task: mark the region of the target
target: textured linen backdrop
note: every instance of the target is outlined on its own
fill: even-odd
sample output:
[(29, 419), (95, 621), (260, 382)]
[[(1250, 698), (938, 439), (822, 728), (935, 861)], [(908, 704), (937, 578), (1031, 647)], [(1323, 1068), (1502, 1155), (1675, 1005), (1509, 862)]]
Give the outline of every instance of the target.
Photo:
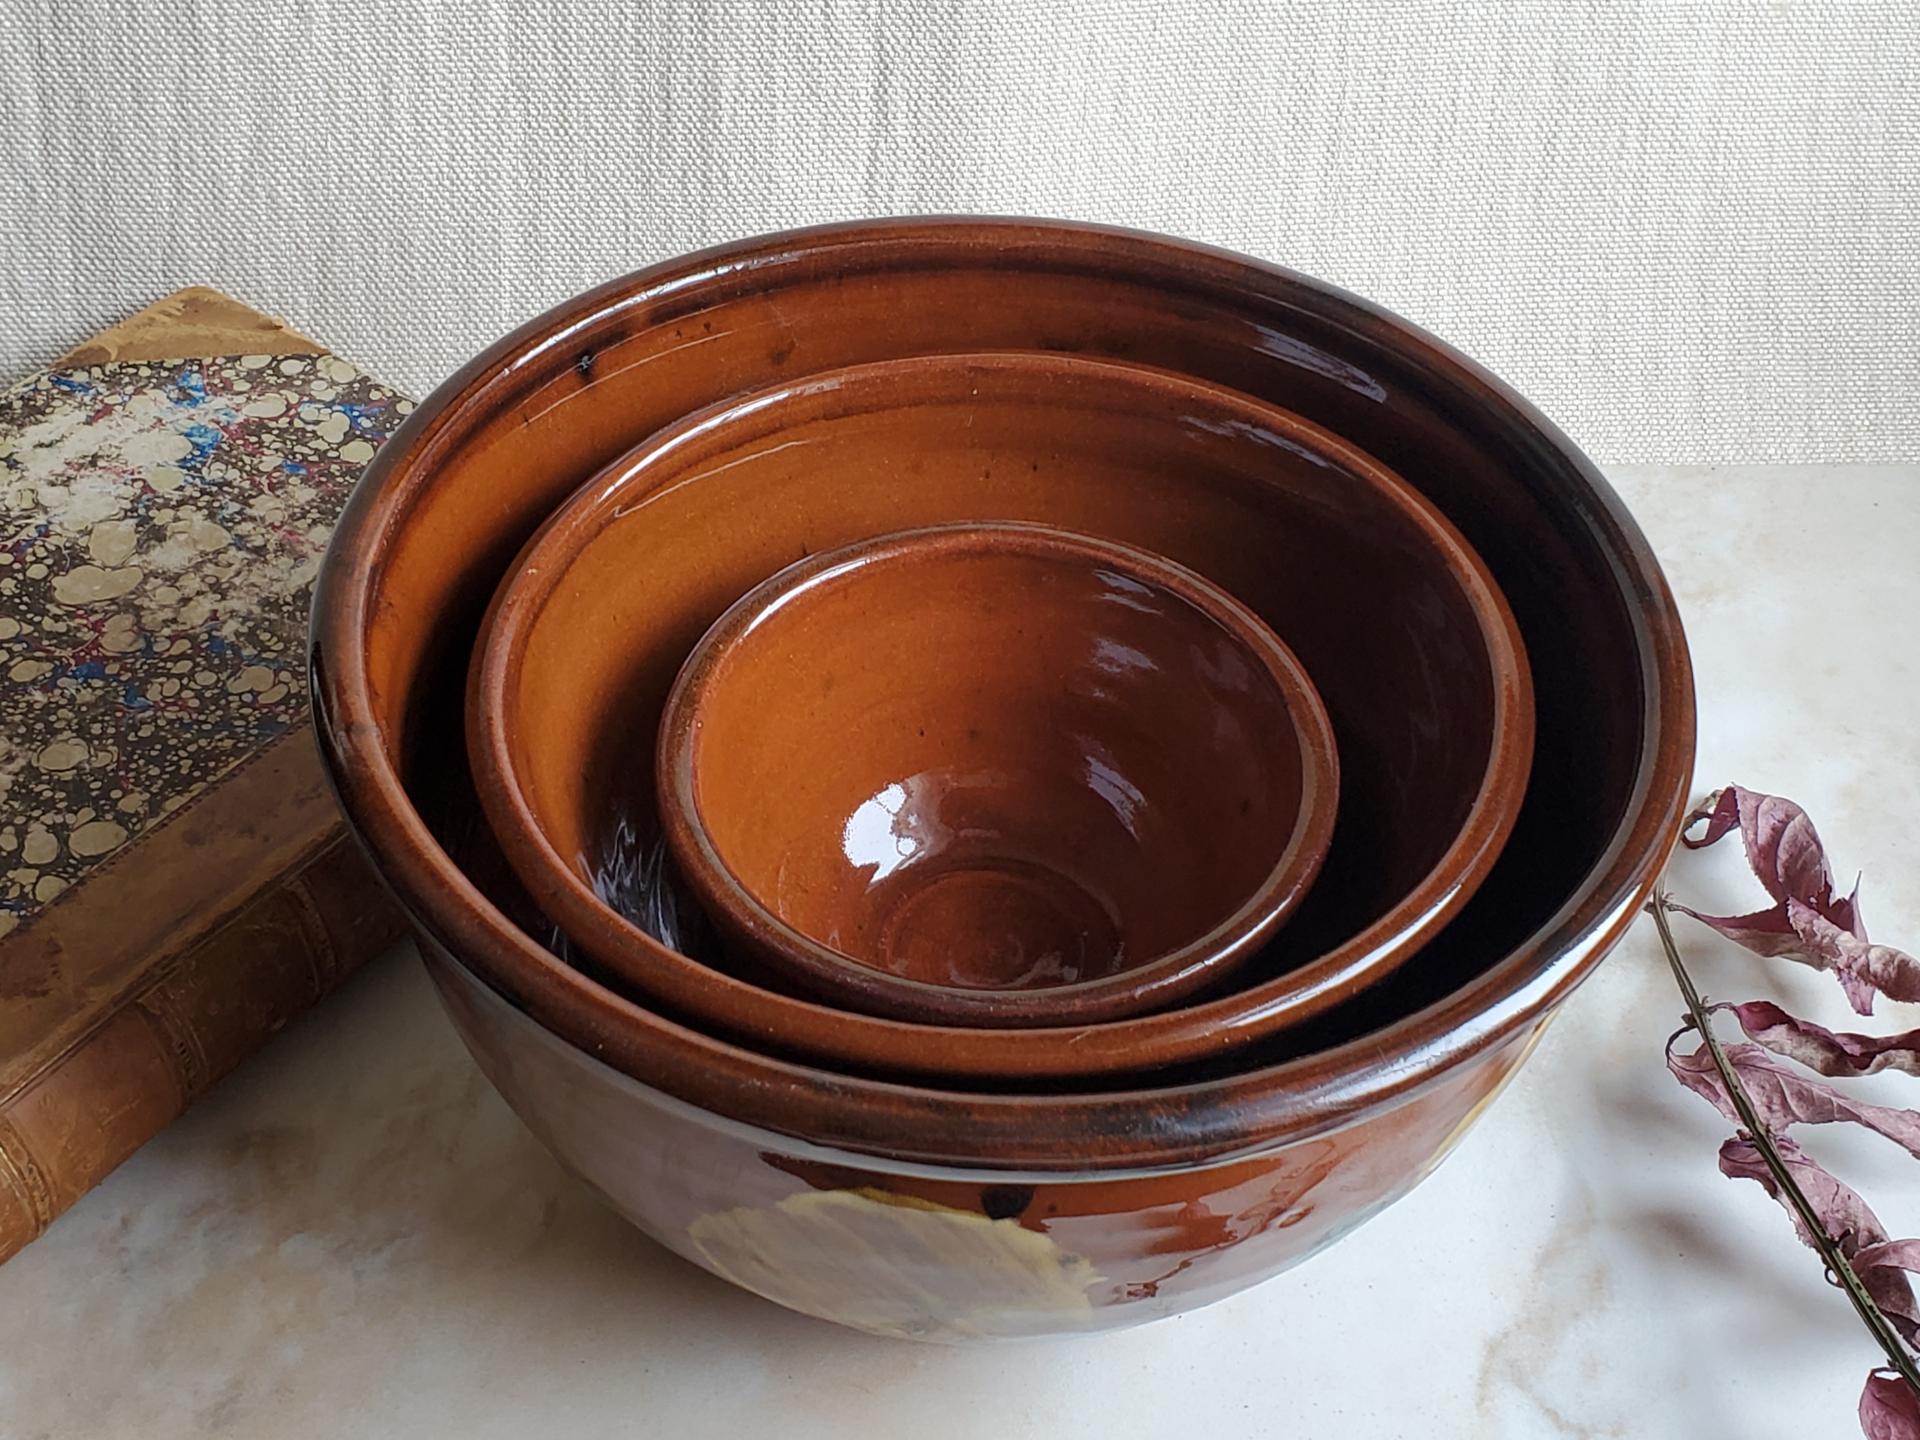
[(1338, 282), (1406, 314), (1503, 374), (1605, 461), (1882, 460), (1920, 454), (1920, 17), (1912, 0), (1643, 0), (1639, 3), (1135, 0), (831, 0), (347, 5), (311, 0), (0, 0), (0, 372), (26, 367), (171, 287), (209, 282), (288, 319), (380, 376), (418, 394), (515, 323), (592, 283), (707, 242), (830, 218), (931, 211), (1055, 214), (1159, 229), (1231, 246)]

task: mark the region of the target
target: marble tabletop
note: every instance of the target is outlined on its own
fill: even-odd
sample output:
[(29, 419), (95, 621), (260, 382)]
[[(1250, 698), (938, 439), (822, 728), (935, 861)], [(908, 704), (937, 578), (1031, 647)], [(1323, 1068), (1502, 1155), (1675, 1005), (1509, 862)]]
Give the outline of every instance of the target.
[[(1680, 1004), (1644, 921), (1564, 1012), (1517, 1080), (1439, 1171), (1408, 1198), (1300, 1268), (1211, 1309), (1115, 1335), (1018, 1347), (948, 1349), (872, 1339), (786, 1312), (710, 1278), (632, 1232), (549, 1160), (482, 1080), (439, 1013), (422, 971), (405, 948), (377, 962), (143, 1150), (0, 1273), (0, 1436), (601, 1436), (1102, 1436), (1580, 1437), (1845, 1436), (1874, 1350), (1816, 1260), (1757, 1186), (1720, 1177), (1713, 1157), (1729, 1127), (1666, 1074), (1660, 1057)], [(1614, 477), (1661, 553), (1684, 609), (1699, 673), (1701, 790), (1730, 780), (1791, 795), (1810, 808), (1842, 873), (1865, 870), (1864, 906), (1877, 939), (1920, 949), (1920, 661), (1920, 468), (1742, 467), (1622, 469)], [(1781, 995), (1830, 1025), (1856, 1029), (1830, 980), (1794, 966), (1751, 958), (1696, 927), (1681, 936), (1704, 988), (1726, 999)], [(1896, 1236), (1920, 1233), (1920, 1169), (1885, 1141), (1826, 1127), (1805, 1143), (1867, 1195)], [(1709, 905), (1753, 900), (1732, 844), (1675, 865), (1674, 888)], [(1862, 1084), (1875, 1099), (1920, 1105), (1920, 1081), (1894, 1073)], [(1920, 1026), (1920, 1009), (1883, 1004), (1875, 1025)]]

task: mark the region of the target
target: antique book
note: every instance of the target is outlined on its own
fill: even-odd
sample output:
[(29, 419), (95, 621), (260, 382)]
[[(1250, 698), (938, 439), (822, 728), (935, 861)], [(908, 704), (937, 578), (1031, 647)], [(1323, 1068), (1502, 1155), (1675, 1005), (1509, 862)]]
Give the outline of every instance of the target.
[(347, 839), (322, 775), (306, 712), (304, 644), (310, 586), (331, 526), (365, 462), (411, 407), (408, 401), (284, 326), (210, 289), (181, 291), (83, 345), (49, 369), (0, 389), (0, 880), (0, 1261), (11, 1255), (281, 1026), (402, 932), (397, 915)]

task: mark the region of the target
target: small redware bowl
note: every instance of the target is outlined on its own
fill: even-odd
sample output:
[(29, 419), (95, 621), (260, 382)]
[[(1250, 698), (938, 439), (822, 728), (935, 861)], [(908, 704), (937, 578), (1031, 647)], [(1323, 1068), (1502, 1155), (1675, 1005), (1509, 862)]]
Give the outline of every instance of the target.
[[(853, 543), (793, 564), (741, 598), (707, 633), (682, 669), (661, 716), (656, 783), (667, 846), (709, 917), (778, 976), (844, 1007), (921, 1022), (1000, 1025), (1076, 1024), (1161, 1007), (1238, 968), (1283, 921), (1316, 876), (1334, 831), (1338, 766), (1331, 723), (1299, 660), (1253, 612), (1196, 573), (1135, 548), (1034, 524), (936, 526)], [(574, 631), (564, 644), (618, 643), (618, 635)]]
[[(1508, 609), (1478, 558), (1434, 508), (1364, 452), (1287, 411), (1193, 378), (1116, 362), (1016, 353), (917, 357), (828, 371), (702, 410), (656, 432), (575, 493), (510, 568), (484, 626), (466, 716), (476, 791), (509, 866), (576, 958), (630, 994), (720, 1032), (870, 1074), (1049, 1079), (1151, 1069), (1212, 1057), (1297, 1025), (1402, 967), (1473, 893), (1493, 865), (1525, 791), (1533, 730), (1528, 671)], [(790, 994), (747, 953), (662, 939), (620, 880), (638, 853), (652, 871), (658, 856), (653, 766), (633, 762), (658, 733), (667, 693), (701, 636), (740, 597), (800, 557), (901, 530), (981, 521), (1042, 523), (1146, 549), (1206, 575), (1269, 623), (1312, 675), (1338, 737), (1341, 777), (1337, 828), (1320, 877), (1273, 941), (1217, 992), (1147, 1014), (1049, 1025), (934, 1024), (864, 1013)], [(765, 714), (768, 727), (785, 724), (784, 701)]]

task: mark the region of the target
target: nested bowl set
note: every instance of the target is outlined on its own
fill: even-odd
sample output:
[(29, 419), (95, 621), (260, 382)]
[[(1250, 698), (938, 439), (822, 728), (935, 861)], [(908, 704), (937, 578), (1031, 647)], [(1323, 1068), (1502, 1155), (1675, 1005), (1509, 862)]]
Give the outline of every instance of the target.
[(441, 386), (373, 462), (338, 531), (317, 591), (311, 660), (321, 746), (352, 828), (412, 917), (445, 1007), (484, 1071), (552, 1152), (651, 1236), (719, 1275), (790, 1307), (880, 1334), (937, 1339), (1020, 1337), (1122, 1326), (1208, 1303), (1295, 1263), (1406, 1191), (1447, 1154), (1644, 902), (1684, 815), (1693, 743), (1692, 680), (1673, 600), (1641, 534), (1589, 461), (1498, 381), (1404, 322), (1308, 278), (1181, 241), (1051, 221), (910, 220), (826, 227), (727, 246), (621, 279), (529, 323)]

